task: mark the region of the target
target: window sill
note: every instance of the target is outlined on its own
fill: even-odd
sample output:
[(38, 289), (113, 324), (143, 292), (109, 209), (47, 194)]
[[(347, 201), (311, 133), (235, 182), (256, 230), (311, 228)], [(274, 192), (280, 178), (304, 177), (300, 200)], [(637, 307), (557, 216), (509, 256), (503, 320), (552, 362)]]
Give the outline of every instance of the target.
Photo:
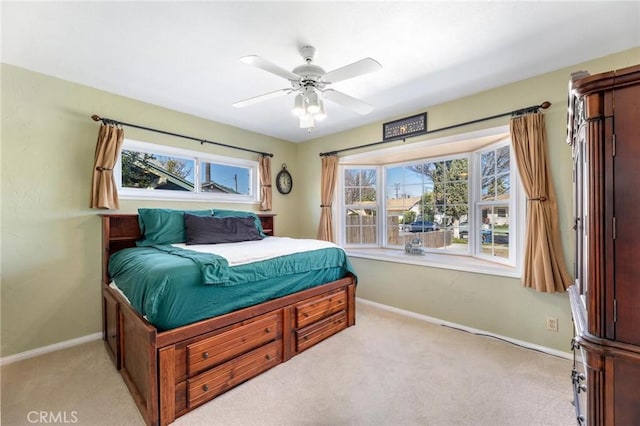
[(199, 202), (214, 203), (248, 204), (259, 204), (259, 200), (247, 197), (239, 197), (235, 199), (231, 197), (211, 197), (189, 196), (184, 196), (176, 195), (174, 196), (162, 194), (155, 194), (151, 193), (147, 194), (139, 193), (138, 194), (124, 193), (123, 194), (119, 188), (119, 198), (122, 200), (140, 200), (163, 201)]
[(521, 278), (521, 273), (517, 268), (510, 266), (468, 256), (449, 254), (442, 254), (426, 253), (423, 255), (410, 255), (401, 250), (397, 250), (377, 248), (347, 248), (345, 251), (349, 257), (383, 261), (453, 270), (517, 278)]

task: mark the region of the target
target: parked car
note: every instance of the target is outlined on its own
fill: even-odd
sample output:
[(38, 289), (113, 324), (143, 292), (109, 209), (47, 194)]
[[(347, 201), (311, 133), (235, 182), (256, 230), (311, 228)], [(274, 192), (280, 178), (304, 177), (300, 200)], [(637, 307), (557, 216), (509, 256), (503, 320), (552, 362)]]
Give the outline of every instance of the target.
[(458, 227), (459, 237), (465, 239), (469, 238), (468, 237), (469, 227), (468, 222), (461, 222)]
[(435, 231), (438, 229), (436, 224), (432, 222), (428, 221), (415, 221), (409, 225), (409, 232), (428, 232)]
[[(459, 224), (458, 229), (459, 237), (464, 239), (468, 239), (469, 230), (469, 226), (468, 222), (463, 222)], [(488, 243), (492, 241), (492, 231), (489, 229), (482, 229), (481, 231), (482, 243)]]

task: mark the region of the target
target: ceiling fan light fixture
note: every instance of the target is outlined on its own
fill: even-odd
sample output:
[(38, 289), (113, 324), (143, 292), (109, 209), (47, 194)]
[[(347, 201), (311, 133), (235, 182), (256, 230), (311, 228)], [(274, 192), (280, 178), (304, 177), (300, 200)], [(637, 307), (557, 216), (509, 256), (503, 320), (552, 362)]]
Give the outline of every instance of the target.
[(325, 111), (324, 102), (320, 97), (319, 102), (319, 108), (318, 112), (314, 114), (314, 119), (317, 121), (322, 121), (327, 116)]
[(299, 118), (300, 127), (312, 131), (316, 121), (323, 120), (326, 116), (324, 100), (328, 99), (337, 104), (363, 115), (369, 113), (374, 109), (372, 105), (329, 87), (329, 85), (376, 71), (383, 67), (378, 62), (371, 58), (366, 58), (327, 72), (319, 66), (313, 63), (316, 49), (311, 46), (304, 46), (298, 49), (305, 63), (290, 71), (256, 55), (250, 55), (239, 58), (242, 62), (288, 80), (290, 87), (277, 90), (233, 103), (233, 107), (244, 107), (285, 94), (295, 94), (295, 99), (292, 111), (293, 115)]
[(302, 94), (297, 94), (294, 99), (294, 106), (292, 111), (295, 116), (299, 116), (299, 117), (303, 116), (306, 112), (305, 105), (305, 100)]
[(315, 124), (314, 117), (310, 114), (307, 114), (300, 116), (299, 119), (300, 128), (313, 128)]
[(311, 114), (315, 114), (319, 112), (320, 111), (320, 107), (318, 94), (314, 91), (310, 91), (307, 96), (308, 103), (307, 107), (307, 111)]

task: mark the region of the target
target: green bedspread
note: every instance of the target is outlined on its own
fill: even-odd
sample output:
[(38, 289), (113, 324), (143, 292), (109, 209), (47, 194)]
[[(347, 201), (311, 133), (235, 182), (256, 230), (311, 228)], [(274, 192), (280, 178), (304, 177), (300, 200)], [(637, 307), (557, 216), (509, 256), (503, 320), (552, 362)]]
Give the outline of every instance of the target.
[(232, 267), (222, 257), (169, 246), (152, 246), (124, 249), (112, 255), (109, 262), (109, 274), (117, 286), (129, 300), (135, 309), (160, 330), (170, 329), (226, 313), (339, 279), (349, 274), (356, 275), (344, 251), (338, 248), (325, 248)]

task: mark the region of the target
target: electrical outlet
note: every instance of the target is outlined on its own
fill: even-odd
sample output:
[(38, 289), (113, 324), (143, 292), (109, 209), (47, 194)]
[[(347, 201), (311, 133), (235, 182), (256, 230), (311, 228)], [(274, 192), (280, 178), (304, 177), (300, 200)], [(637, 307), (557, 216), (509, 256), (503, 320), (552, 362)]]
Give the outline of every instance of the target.
[(547, 317), (546, 320), (546, 329), (548, 330), (557, 332), (558, 330), (558, 318), (556, 317)]

